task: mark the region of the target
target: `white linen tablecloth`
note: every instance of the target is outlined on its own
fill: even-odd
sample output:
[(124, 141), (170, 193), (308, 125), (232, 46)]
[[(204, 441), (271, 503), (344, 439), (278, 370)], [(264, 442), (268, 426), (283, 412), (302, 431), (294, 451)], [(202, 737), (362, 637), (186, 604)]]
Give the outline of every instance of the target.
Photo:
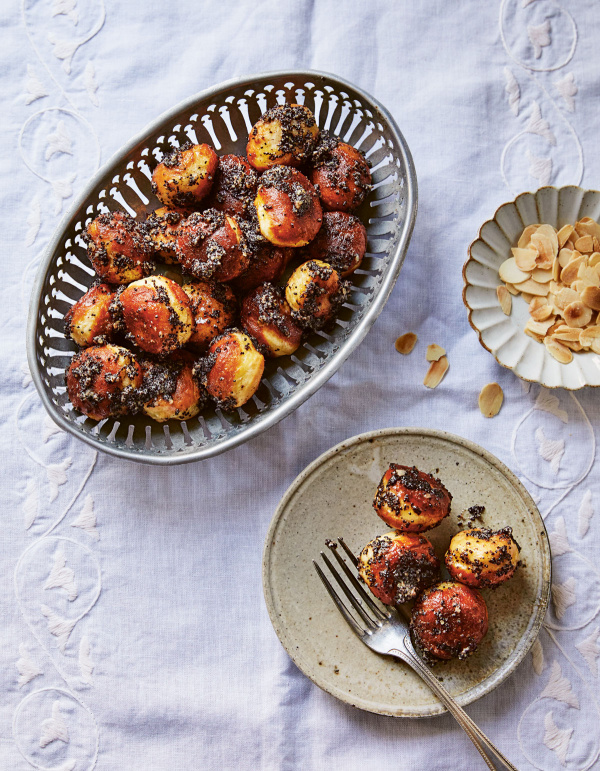
[[(553, 607), (533, 652), (511, 678), (468, 710), (520, 769), (600, 768), (598, 687), (600, 562), (599, 470), (594, 461), (599, 410), (596, 391), (550, 393), (525, 386), (482, 349), (469, 326), (461, 298), (461, 265), (480, 224), (515, 193), (547, 184), (600, 185), (598, 6), (595, 0), (426, 1), (422, 2), (304, 0), (300, 2), (120, 2), (105, 0), (6, 0), (0, 28), (3, 170), (1, 185), (2, 280), (0, 284), (3, 515), (0, 540), (0, 769), (143, 771), (214, 769), (345, 769), (458, 770), (482, 767), (477, 754), (449, 716), (416, 721), (387, 718), (356, 711), (319, 690), (292, 665), (271, 628), (261, 592), (261, 552), (268, 523), (283, 492), (303, 467), (335, 443), (362, 431), (398, 425), (440, 428), (463, 435), (489, 449), (520, 475), (545, 515), (554, 551)], [(161, 112), (197, 91), (234, 76), (286, 67), (323, 69), (348, 78), (383, 102), (395, 117), (413, 152), (419, 180), (419, 213), (412, 242), (397, 287), (368, 337), (325, 387), (288, 418), (255, 440), (209, 462), (164, 469), (119, 462), (58, 431), (46, 416), (27, 371), (24, 343), (29, 294), (38, 261), (62, 214), (101, 163)], [(435, 392), (423, 388), (425, 345), (433, 341), (447, 348), (451, 369)], [(505, 391), (505, 405), (494, 420), (483, 419), (476, 404), (481, 386), (496, 379)], [(396, 336), (415, 330), (420, 344), (408, 358), (394, 352)]]

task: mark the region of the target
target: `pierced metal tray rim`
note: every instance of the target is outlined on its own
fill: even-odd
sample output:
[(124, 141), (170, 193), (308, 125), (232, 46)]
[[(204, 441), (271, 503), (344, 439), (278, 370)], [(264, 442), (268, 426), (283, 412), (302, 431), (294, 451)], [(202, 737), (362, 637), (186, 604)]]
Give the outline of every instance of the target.
[[(261, 72), (220, 82), (181, 101), (147, 124), (106, 161), (85, 186), (58, 225), (41, 259), (32, 289), (28, 315), (26, 344), (28, 364), (34, 384), (49, 416), (59, 427), (94, 448), (121, 459), (152, 465), (168, 466), (194, 462), (216, 456), (253, 438), (288, 416), (330, 379), (365, 337), (386, 303), (396, 282), (407, 251), (417, 214), (418, 194), (416, 171), (410, 150), (395, 120), (390, 113), (377, 99), (354, 84), (333, 73), (317, 70), (292, 69)], [(288, 77), (311, 77), (328, 80), (356, 92), (380, 113), (394, 135), (407, 171), (405, 194), (407, 221), (393, 250), (391, 261), (392, 268), (384, 279), (378, 292), (363, 317), (329, 362), (288, 398), (273, 410), (257, 416), (250, 425), (245, 425), (228, 437), (211, 446), (190, 446), (169, 454), (153, 453), (132, 448), (122, 449), (100, 438), (85, 433), (58, 413), (44, 386), (38, 364), (36, 353), (36, 339), (42, 294), (48, 271), (65, 233), (79, 216), (79, 211), (95, 187), (122, 163), (123, 159), (162, 125), (182, 111), (227, 89), (245, 84), (252, 86), (255, 81), (265, 78)]]

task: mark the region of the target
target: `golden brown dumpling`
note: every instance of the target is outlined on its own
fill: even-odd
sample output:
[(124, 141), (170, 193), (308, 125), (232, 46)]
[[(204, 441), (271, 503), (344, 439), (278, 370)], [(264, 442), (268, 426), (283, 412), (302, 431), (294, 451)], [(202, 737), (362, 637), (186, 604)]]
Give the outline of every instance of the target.
[(370, 190), (371, 176), (367, 161), (360, 151), (327, 132), (323, 132), (312, 159), (313, 167), (310, 178), (317, 189), (324, 209), (331, 211), (352, 211), (360, 205)]
[(507, 527), (495, 532), (486, 528), (474, 528), (458, 532), (452, 539), (445, 557), (445, 564), (452, 578), (469, 586), (495, 588), (512, 577), (518, 567), (520, 547), (512, 536), (512, 529)]
[(160, 207), (151, 214), (146, 221), (146, 231), (154, 249), (155, 256), (160, 260), (168, 264), (177, 263), (176, 246), (176, 242), (180, 226), (186, 215), (180, 210), (172, 210), (165, 207)]
[(266, 355), (272, 357), (278, 357), (294, 353), (299, 346), (302, 338), (303, 330), (292, 318), (291, 310), (285, 299), (283, 289), (270, 283), (258, 287), (245, 297), (242, 303), (241, 318), (242, 326), (263, 348)]
[(414, 599), (418, 593), (440, 580), (440, 563), (429, 540), (423, 535), (393, 531), (377, 536), (364, 547), (359, 556), (359, 574), (372, 592), (382, 603), (390, 605), (398, 605)]
[(195, 372), (211, 397), (225, 410), (232, 410), (245, 404), (254, 394), (259, 387), (264, 369), (264, 357), (257, 349), (249, 336), (238, 330), (230, 330), (214, 340), (209, 349), (208, 357), (196, 365)]
[(260, 231), (264, 237), (274, 245), (282, 247), (299, 247), (307, 244), (318, 234), (322, 221), (322, 211), (318, 195), (309, 180), (298, 170), (285, 166), (277, 166), (268, 170), (261, 176), (255, 202)]
[(99, 215), (88, 225), (86, 235), (88, 256), (93, 268), (101, 279), (111, 284), (126, 284), (150, 274), (154, 267), (152, 260), (152, 246), (143, 227), (134, 219), (123, 212), (116, 211)]
[(292, 311), (292, 316), (305, 329), (319, 329), (325, 326), (335, 315), (339, 308), (347, 298), (349, 290), (349, 284), (329, 265), (319, 260), (309, 260), (295, 269), (288, 281), (285, 292), (287, 301)]
[(209, 193), (213, 183), (218, 164), (218, 158), (213, 148), (206, 144), (196, 144), (186, 143), (180, 148), (174, 150), (165, 157), (162, 162), (157, 165), (152, 175), (152, 189), (161, 202), (170, 209), (182, 208), (187, 209), (195, 209)]
[(296, 166), (300, 165), (309, 159), (319, 132), (312, 112), (303, 105), (292, 105), (279, 105), (267, 110), (252, 128), (247, 145), (247, 154), (250, 164), (260, 172), (277, 165)]
[(154, 275), (135, 282), (119, 291), (113, 304), (114, 313), (121, 318), (129, 338), (139, 347), (150, 354), (166, 355), (185, 345), (191, 337), (193, 318), (188, 297), (180, 286), (170, 279), (160, 275)]
[(184, 272), (202, 280), (212, 279), (223, 282), (237, 278), (248, 268), (250, 261), (250, 254), (246, 247), (243, 229), (237, 218), (212, 209), (200, 213), (196, 212), (190, 215), (180, 226), (177, 241), (177, 256)]
[(115, 288), (105, 284), (96, 284), (85, 293), (69, 310), (65, 316), (65, 332), (78, 345), (82, 347), (105, 344), (111, 338), (114, 328), (114, 323), (109, 309), (115, 295)]
[(178, 351), (163, 361), (147, 361), (143, 363), (145, 402), (142, 408), (145, 414), (159, 422), (164, 422), (171, 419), (180, 420), (186, 420), (198, 415), (205, 400), (205, 395), (193, 374), (195, 359), (191, 354), (185, 351)]
[(189, 342), (193, 347), (204, 351), (214, 339), (234, 324), (237, 314), (237, 301), (232, 291), (227, 285), (209, 281), (194, 281), (187, 281), (182, 287), (189, 299), (193, 317), (193, 330)]
[(274, 283), (280, 280), (293, 253), (291, 248), (277, 248), (269, 244), (257, 249), (252, 253), (249, 266), (243, 274), (230, 283), (236, 291), (243, 295), (247, 294), (251, 290), (265, 283)]
[(142, 385), (142, 370), (135, 356), (123, 347), (108, 344), (101, 346), (94, 346), (83, 349), (74, 355), (66, 373), (66, 382), (69, 399), (75, 408), (94, 420), (101, 420), (111, 416), (119, 416), (129, 411), (136, 399), (136, 390)]
[(207, 207), (216, 209), (230, 215), (236, 215), (242, 217), (247, 217), (251, 215), (258, 182), (258, 174), (244, 157), (228, 154), (220, 157), (215, 180), (209, 197), (206, 202)]
[(488, 615), (486, 603), (477, 590), (454, 582), (443, 582), (427, 589), (416, 599), (412, 613), (410, 627), (413, 638), (418, 646), (428, 658), (447, 660), (454, 658), (465, 659), (474, 653), (488, 631)]
[(436, 526), (450, 513), (452, 496), (440, 480), (425, 472), (420, 471), (415, 467), (410, 467), (392, 463), (380, 481), (373, 505), (377, 513), (388, 525), (404, 532), (423, 532)]
[(353, 273), (360, 265), (366, 250), (367, 243), (365, 226), (355, 215), (342, 212), (324, 212), (322, 226), (314, 240), (305, 248), (306, 255), (312, 259), (319, 259), (329, 264), (339, 272), (342, 277), (346, 277)]

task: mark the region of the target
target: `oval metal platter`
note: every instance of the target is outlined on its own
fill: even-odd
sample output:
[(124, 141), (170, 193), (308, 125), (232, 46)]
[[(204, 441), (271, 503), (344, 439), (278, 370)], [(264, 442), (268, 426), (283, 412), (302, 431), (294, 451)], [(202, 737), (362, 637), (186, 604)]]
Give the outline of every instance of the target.
[[(323, 385), (364, 338), (387, 300), (400, 271), (413, 228), (417, 206), (417, 182), (410, 151), (392, 116), (373, 97), (335, 76), (313, 71), (265, 73), (227, 82), (196, 95), (161, 116), (125, 146), (86, 186), (49, 245), (36, 278), (31, 303), (28, 328), (28, 358), (33, 380), (51, 417), (60, 427), (100, 450), (128, 460), (167, 465), (206, 459), (247, 441), (285, 417)], [(211, 143), (219, 155), (229, 153), (244, 154), (249, 130), (264, 111), (278, 103), (303, 103), (313, 111), (320, 129), (327, 129), (364, 152), (371, 166), (374, 187), (358, 213), (367, 228), (367, 254), (352, 280), (353, 288), (332, 329), (311, 334), (293, 356), (267, 361), (263, 380), (253, 399), (233, 413), (209, 408), (200, 417), (184, 422), (157, 423), (142, 415), (111, 418), (97, 423), (76, 412), (68, 400), (64, 373), (77, 346), (64, 335), (64, 315), (95, 280), (82, 235), (91, 219), (108, 210), (123, 210), (138, 218), (160, 205), (151, 190), (151, 171), (167, 152), (187, 141)]]

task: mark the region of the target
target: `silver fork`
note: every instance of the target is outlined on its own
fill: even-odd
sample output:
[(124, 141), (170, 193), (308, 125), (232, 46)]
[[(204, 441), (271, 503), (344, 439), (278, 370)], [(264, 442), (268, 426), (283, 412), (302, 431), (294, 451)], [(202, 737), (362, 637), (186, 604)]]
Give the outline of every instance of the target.
[[(406, 621), (393, 608), (376, 603), (340, 554), (336, 542), (327, 539), (326, 544), (341, 569), (341, 574), (325, 553), (321, 552), (322, 559), (354, 612), (349, 609), (332, 585), (317, 562), (313, 560), (314, 567), (339, 611), (354, 632), (364, 644), (378, 653), (399, 658), (411, 667), (427, 684), (457, 721), (478, 750), (488, 767), (494, 771), (505, 770), (518, 771), (478, 727), (430, 671), (416, 652), (411, 640)], [(337, 540), (354, 567), (358, 568), (358, 561), (341, 537)]]

